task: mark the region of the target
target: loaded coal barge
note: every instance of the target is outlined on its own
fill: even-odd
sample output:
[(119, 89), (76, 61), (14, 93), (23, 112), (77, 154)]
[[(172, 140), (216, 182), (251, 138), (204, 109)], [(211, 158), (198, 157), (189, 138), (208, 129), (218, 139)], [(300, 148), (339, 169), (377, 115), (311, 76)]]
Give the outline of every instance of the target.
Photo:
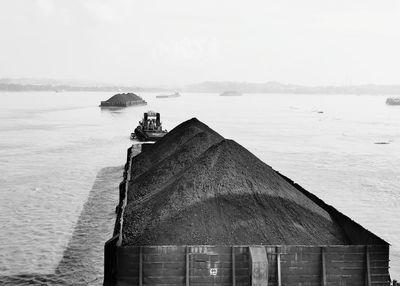
[(389, 244), (266, 164), (233, 140), (226, 139), (203, 123), (194, 118), (181, 124), (172, 130), (150, 148), (137, 152), (133, 147), (129, 149), (124, 174), (124, 179), (120, 186), (120, 197), (113, 237), (105, 245), (104, 285), (222, 285), (246, 286), (261, 285), (285, 286), (338, 285), (390, 285), (389, 264)]
[(135, 128), (134, 133), (131, 133), (131, 140), (137, 139), (140, 141), (156, 141), (160, 139), (167, 134), (167, 130), (162, 130), (162, 123), (160, 119), (160, 114), (153, 111), (149, 111), (144, 113), (143, 120), (139, 121), (139, 125)]
[(100, 107), (103, 108), (120, 108), (132, 106), (143, 105), (147, 105), (147, 102), (139, 96), (133, 93), (118, 93), (120, 94), (116, 94), (110, 98), (106, 101), (101, 101)]

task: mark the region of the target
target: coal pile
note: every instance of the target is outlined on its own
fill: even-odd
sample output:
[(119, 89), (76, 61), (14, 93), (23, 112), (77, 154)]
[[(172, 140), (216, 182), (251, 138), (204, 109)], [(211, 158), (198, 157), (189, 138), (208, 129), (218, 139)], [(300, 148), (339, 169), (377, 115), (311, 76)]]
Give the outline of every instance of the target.
[(128, 189), (128, 200), (123, 214), (122, 245), (207, 245), (290, 244), (303, 245), (326, 244), (348, 244), (346, 236), (341, 228), (327, 212), (290, 184), (274, 170), (236, 142), (226, 139), (196, 119), (191, 119), (176, 127), (150, 149), (134, 157), (132, 161), (131, 178)]
[(107, 102), (112, 103), (124, 102), (133, 101), (139, 101), (143, 100), (141, 97), (133, 93), (118, 93), (120, 94), (116, 94), (107, 100)]
[(110, 98), (106, 101), (101, 101), (100, 106), (103, 107), (125, 107), (133, 105), (144, 105), (148, 103), (139, 96), (133, 93), (118, 93), (120, 94), (116, 94)]

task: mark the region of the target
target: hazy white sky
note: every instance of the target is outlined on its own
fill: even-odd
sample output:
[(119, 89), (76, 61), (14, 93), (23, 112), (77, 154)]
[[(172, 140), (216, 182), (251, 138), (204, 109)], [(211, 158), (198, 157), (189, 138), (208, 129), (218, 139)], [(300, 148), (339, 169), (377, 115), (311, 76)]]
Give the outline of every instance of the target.
[(297, 84), (400, 83), (400, 0), (336, 0), (248, 1), (188, 0), (107, 0), (0, 0), (0, 77), (37, 77), (93, 80), (107, 82), (146, 85), (169, 84), (182, 84), (210, 80), (227, 80), (261, 82), (273, 80)]

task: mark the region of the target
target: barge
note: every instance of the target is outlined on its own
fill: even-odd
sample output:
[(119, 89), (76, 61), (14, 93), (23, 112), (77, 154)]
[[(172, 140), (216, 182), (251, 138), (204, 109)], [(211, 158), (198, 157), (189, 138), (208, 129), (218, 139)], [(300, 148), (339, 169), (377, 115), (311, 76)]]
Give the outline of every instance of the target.
[(388, 99), (387, 97), (386, 104), (389, 105), (400, 105), (400, 97), (389, 97)]
[(242, 96), (242, 94), (240, 92), (236, 91), (224, 91), (224, 92), (219, 95), (222, 96)]
[(156, 96), (156, 98), (174, 98), (182, 96), (179, 94), (181, 93), (175, 92), (173, 94), (159, 95)]
[[(175, 128), (149, 149), (143, 149), (139, 154), (132, 148), (128, 149), (123, 181), (120, 185), (120, 197), (113, 237), (105, 245), (104, 285), (224, 285), (271, 285), (275, 286), (336, 285), (390, 285), (389, 264), (389, 244), (381, 238), (369, 231), (288, 178), (272, 169), (234, 141), (227, 140), (197, 120), (191, 119)], [(246, 173), (252, 166), (257, 170)], [(233, 174), (224, 178), (223, 174)]]
[(116, 94), (110, 98), (106, 101), (101, 101), (100, 107), (103, 108), (119, 108), (138, 105), (147, 105), (147, 102), (144, 100), (139, 96), (133, 93), (118, 93), (120, 94)]

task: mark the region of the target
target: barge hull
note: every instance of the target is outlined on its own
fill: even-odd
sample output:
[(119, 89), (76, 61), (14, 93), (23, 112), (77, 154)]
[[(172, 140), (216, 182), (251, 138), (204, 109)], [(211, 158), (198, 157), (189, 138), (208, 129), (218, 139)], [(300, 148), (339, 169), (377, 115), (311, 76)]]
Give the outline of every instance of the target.
[[(385, 245), (296, 246), (281, 245), (259, 246), (129, 246), (120, 247), (115, 245), (115, 237), (106, 247), (107, 260), (104, 285), (146, 285), (150, 286), (163, 285), (243, 285), (284, 285), (289, 286), (312, 285), (390, 285), (388, 266), (389, 247)], [(113, 254), (115, 260), (110, 259)], [(266, 255), (264, 260), (261, 255)]]

